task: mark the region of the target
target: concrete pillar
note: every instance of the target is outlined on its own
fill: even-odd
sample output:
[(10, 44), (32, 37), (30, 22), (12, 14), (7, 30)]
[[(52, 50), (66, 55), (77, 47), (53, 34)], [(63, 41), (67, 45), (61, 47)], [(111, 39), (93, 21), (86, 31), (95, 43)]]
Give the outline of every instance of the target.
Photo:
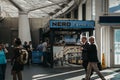
[(92, 20), (92, 0), (87, 0), (86, 5), (86, 20)]
[(101, 40), (102, 43), (101, 44), (101, 52), (104, 53), (105, 57), (105, 62), (107, 67), (110, 67), (110, 27), (108, 26), (103, 26), (102, 29), (101, 37), (102, 35)]
[(78, 11), (78, 20), (82, 20), (82, 4), (79, 4)]
[(19, 15), (19, 21), (18, 25), (19, 23), (18, 27), (19, 26), (18, 30), (20, 30), (18, 32), (20, 33), (18, 34), (20, 39), (21, 39), (22, 43), (25, 41), (29, 42), (30, 40), (31, 42), (31, 38), (30, 27), (29, 23), (28, 14), (25, 12), (20, 12)]
[(99, 16), (102, 15), (102, 6), (103, 8), (102, 4), (102, 0), (95, 0), (95, 13), (96, 11), (95, 20), (95, 35), (96, 41), (98, 48), (98, 54), (99, 52), (98, 57), (100, 61), (101, 59), (102, 54), (101, 49), (101, 27), (98, 22), (99, 20)]
[[(110, 39), (111, 41), (110, 34), (111, 31), (110, 26), (103, 26), (103, 29), (102, 34), (104, 35), (101, 36), (103, 40), (100, 42), (102, 42), (101, 45), (103, 49), (101, 51), (104, 53), (105, 57), (106, 66), (109, 67), (111, 66), (111, 62), (110, 55), (111, 57), (110, 52), (111, 54), (110, 49), (111, 51), (110, 43), (111, 42)], [(103, 0), (103, 15), (108, 15), (109, 1), (110, 0)]]

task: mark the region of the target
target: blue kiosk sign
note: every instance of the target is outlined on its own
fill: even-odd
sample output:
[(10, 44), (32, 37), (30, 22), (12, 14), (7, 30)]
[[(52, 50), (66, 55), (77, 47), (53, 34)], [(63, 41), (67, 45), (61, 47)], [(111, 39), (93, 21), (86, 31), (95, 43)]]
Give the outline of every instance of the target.
[(87, 21), (77, 20), (50, 20), (50, 28), (54, 28), (58, 29), (56, 28), (70, 29), (75, 29), (88, 28), (92, 28), (92, 30), (95, 26), (95, 22), (92, 20)]

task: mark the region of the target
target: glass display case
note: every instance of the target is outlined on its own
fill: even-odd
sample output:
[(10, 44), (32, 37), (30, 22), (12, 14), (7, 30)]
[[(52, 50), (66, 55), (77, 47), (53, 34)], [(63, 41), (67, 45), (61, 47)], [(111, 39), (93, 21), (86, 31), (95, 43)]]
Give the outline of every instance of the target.
[(60, 66), (69, 67), (76, 66), (76, 67), (80, 65), (82, 61), (81, 58), (82, 53), (81, 55), (81, 53), (80, 46), (53, 46), (53, 54), (54, 66), (57, 67), (62, 67)]

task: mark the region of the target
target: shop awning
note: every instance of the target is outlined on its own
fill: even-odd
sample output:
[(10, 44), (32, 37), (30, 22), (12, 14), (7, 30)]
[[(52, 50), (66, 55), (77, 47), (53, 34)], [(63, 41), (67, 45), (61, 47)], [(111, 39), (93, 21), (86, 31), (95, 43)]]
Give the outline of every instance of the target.
[(53, 28), (60, 29), (58, 28), (63, 29), (81, 29), (82, 27), (82, 29), (86, 28), (90, 28), (94, 29), (95, 25), (95, 22), (92, 20), (88, 21), (76, 20), (50, 20), (50, 28)]

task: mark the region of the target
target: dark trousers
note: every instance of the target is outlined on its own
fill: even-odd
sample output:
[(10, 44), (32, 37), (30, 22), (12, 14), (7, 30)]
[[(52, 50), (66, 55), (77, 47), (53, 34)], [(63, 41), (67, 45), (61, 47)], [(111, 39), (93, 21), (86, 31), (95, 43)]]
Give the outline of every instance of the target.
[(0, 64), (0, 80), (5, 80), (5, 74), (6, 68), (6, 64)]
[(87, 71), (88, 61), (83, 61), (83, 63), (82, 64), (85, 70), (86, 73)]
[(43, 65), (46, 66), (47, 66), (47, 52), (43, 52)]

